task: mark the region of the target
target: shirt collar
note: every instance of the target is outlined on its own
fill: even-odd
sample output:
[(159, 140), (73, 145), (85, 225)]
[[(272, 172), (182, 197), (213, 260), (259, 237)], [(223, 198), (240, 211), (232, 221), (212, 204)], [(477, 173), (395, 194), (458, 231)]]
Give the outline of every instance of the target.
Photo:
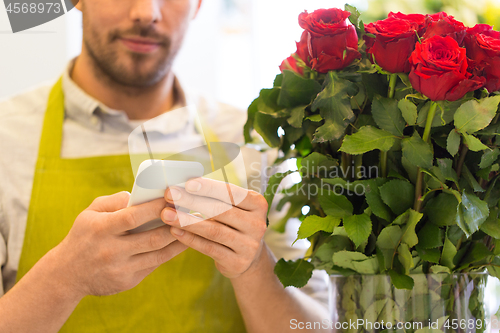
[(177, 77), (174, 78), (174, 88), (177, 94), (176, 98), (177, 102), (169, 111), (157, 117), (147, 120), (129, 120), (125, 112), (121, 110), (116, 110), (109, 107), (89, 95), (78, 86), (73, 80), (70, 75), (74, 65), (76, 58), (73, 58), (67, 65), (62, 75), (62, 85), (65, 98), (64, 103), (67, 117), (71, 118), (83, 125), (94, 130), (102, 131), (108, 126), (116, 130), (130, 132), (142, 124), (148, 122), (148, 131), (155, 131), (165, 135), (176, 133), (187, 127), (194, 126), (194, 120), (196, 116), (192, 106), (186, 107), (189, 102), (188, 97)]

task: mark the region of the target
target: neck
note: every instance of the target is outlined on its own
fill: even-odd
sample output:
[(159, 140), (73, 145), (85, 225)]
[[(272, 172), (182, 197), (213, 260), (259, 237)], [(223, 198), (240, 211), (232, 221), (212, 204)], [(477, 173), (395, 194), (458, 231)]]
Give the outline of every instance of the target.
[(118, 83), (97, 68), (98, 66), (93, 65), (89, 56), (83, 52), (76, 60), (72, 71), (70, 75), (74, 82), (89, 95), (96, 99), (105, 105), (113, 109), (124, 111), (131, 120), (151, 119), (171, 109), (175, 102), (174, 79), (174, 75), (170, 69), (162, 80), (150, 87), (135, 87), (125, 86)]

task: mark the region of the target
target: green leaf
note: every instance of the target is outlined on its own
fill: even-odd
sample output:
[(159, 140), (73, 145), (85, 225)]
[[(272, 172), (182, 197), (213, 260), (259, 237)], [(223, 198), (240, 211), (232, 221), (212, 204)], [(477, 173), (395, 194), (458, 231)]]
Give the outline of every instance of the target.
[[(395, 327), (397, 321), (399, 321), (401, 315), (399, 307), (393, 299), (387, 297), (379, 300), (374, 301), (366, 310), (363, 315), (364, 323), (379, 323), (384, 322), (384, 326), (389, 322), (391, 322), (393, 327)], [(358, 332), (355, 328), (350, 330), (340, 330), (343, 332)], [(358, 320), (355, 318), (349, 318), (350, 322), (355, 322)]]
[(477, 138), (475, 136), (464, 133), (461, 134), (464, 136), (465, 142), (468, 147), (471, 151), (477, 151), (475, 152), (481, 151), (486, 149), (490, 149), (485, 145)]
[(417, 178), (419, 171), (418, 167), (417, 167), (412, 164), (403, 156), (401, 159), (402, 167), (403, 165), (404, 169), (408, 175), (408, 178), (411, 182), (416, 183)]
[(430, 144), (423, 141), (416, 131), (415, 131), (412, 137), (403, 139), (402, 144), (402, 148), (403, 156), (411, 163), (416, 166), (427, 169), (431, 168), (433, 164), (433, 153), (432, 148)]
[(403, 232), (400, 227), (396, 225), (391, 225), (393, 226), (388, 226), (382, 229), (377, 239), (377, 246), (382, 249), (395, 250), (399, 245), (401, 239), (403, 235)]
[(428, 249), (424, 249), (417, 245), (415, 249), (416, 249), (420, 258), (425, 261), (438, 264), (440, 259), (441, 253), (437, 248)]
[(489, 150), (484, 153), (481, 158), (481, 163), (480, 161), (479, 167), (482, 169), (486, 168), (492, 165), (497, 159), (500, 154), (500, 150), (497, 148), (493, 149), (495, 150)]
[(409, 274), (411, 268), (415, 267), (414, 266), (413, 258), (409, 249), (408, 245), (404, 243), (401, 243), (398, 248), (398, 258), (400, 262), (403, 266), (405, 270), (405, 274)]
[(455, 156), (458, 152), (460, 144), (461, 141), (460, 136), (456, 130), (452, 129), (449, 134), (449, 135), (447, 139), (447, 149), (449, 153), (453, 156)]
[(480, 226), (480, 230), (487, 234), (488, 235), (496, 239), (500, 239), (500, 220), (498, 219), (498, 215), (499, 211), (498, 207), (495, 207), (490, 210), (489, 218), (488, 216), (487, 220)]
[(431, 223), (426, 223), (418, 233), (418, 237), (419, 241), (418, 246), (423, 249), (428, 249), (435, 248), (443, 246), (443, 230)]
[(494, 254), (481, 242), (474, 242), (465, 254), (461, 261), (456, 265), (461, 269), (465, 268), (469, 265), (473, 263), (479, 262)]
[(248, 115), (247, 120), (244, 126), (244, 133), (245, 143), (249, 143), (253, 141), (252, 136), (251, 138), (251, 133), (254, 128), (254, 120), (256, 115), (258, 111), (258, 106), (257, 108), (259, 98), (256, 98), (250, 105), (248, 109)]
[(317, 232), (322, 231), (329, 233), (333, 233), (334, 228), (338, 226), (341, 222), (340, 218), (336, 218), (331, 216), (327, 216), (323, 218), (315, 215), (310, 215), (312, 216), (307, 216), (301, 224), (298, 231), (298, 236), (294, 243), (298, 240), (307, 238), (313, 235)]
[(301, 105), (308, 105), (311, 101), (321, 90), (321, 86), (316, 80), (304, 78), (305, 77), (300, 76), (293, 71), (287, 70), (283, 70), (283, 77), (280, 94), (279, 93), (278, 104), (284, 107), (291, 108)]
[(348, 4), (345, 4), (345, 11), (347, 11), (351, 13), (350, 17), (349, 15), (349, 20), (355, 27), (359, 28), (359, 19), (361, 14), (360, 13), (357, 9), (357, 8)]
[(406, 99), (403, 99), (398, 102), (398, 106), (401, 111), (403, 117), (407, 123), (408, 125), (413, 126), (416, 124), (418, 115), (417, 110), (417, 106), (412, 102)]
[(376, 241), (376, 245), (382, 256), (385, 268), (386, 269), (391, 269), (393, 264), (393, 259), (395, 255), (396, 250), (398, 247), (403, 233), (400, 227), (396, 225), (388, 226), (382, 229)]
[(362, 214), (360, 215), (356, 215), (348, 216), (343, 219), (343, 224), (346, 231), (349, 237), (354, 243), (356, 247), (360, 247), (359, 246), (367, 241), (370, 234), (372, 230), (372, 223), (370, 217), (366, 214)]
[(303, 127), (297, 128), (288, 125), (284, 125), (283, 129), (285, 133), (283, 137), (285, 141), (289, 143), (289, 144), (293, 144), (294, 143), (302, 137), (303, 137), (304, 132), (302, 128)]
[(383, 151), (387, 151), (391, 149), (395, 142), (396, 137), (388, 132), (376, 128), (371, 126), (363, 126), (354, 134), (346, 136), (340, 149), (342, 151), (354, 155), (362, 154), (377, 149)]
[(268, 146), (273, 147), (278, 147), (281, 141), (277, 133), (278, 129), (282, 123), (282, 119), (277, 119), (269, 115), (259, 112), (257, 112), (255, 116), (254, 125), (255, 130), (260, 134)]
[(459, 226), (468, 237), (478, 230), (481, 225), (485, 222), (489, 215), (489, 209), (487, 203), (483, 201), (479, 198), (473, 194), (468, 194), (464, 191), (462, 195), (462, 201), (457, 208), (456, 221)]
[(336, 194), (332, 191), (328, 190), (321, 192), (318, 198), (321, 207), (326, 214), (335, 217), (342, 218), (353, 215), (353, 208), (352, 204), (345, 196)]
[(305, 113), (305, 110), (306, 106), (300, 106), (292, 109), (290, 111), (291, 116), (288, 118), (287, 122), (292, 126), (296, 128), (301, 128)]
[(416, 226), (423, 216), (423, 214), (413, 210), (414, 209), (409, 209), (404, 215), (408, 215), (405, 226), (402, 228), (403, 234), (401, 241), (407, 244), (411, 248), (415, 246), (419, 241), (415, 231)]
[(334, 159), (329, 156), (324, 155), (317, 152), (314, 152), (302, 159), (300, 172), (301, 171), (304, 177), (315, 177), (322, 178), (330, 176), (330, 172), (338, 166), (338, 162)]
[(441, 256), (440, 263), (440, 264), (449, 268), (449, 269), (453, 269), (455, 266), (453, 262), (453, 258), (454, 258), (457, 252), (455, 245), (447, 238), (449, 237), (445, 237), (445, 239)]
[(306, 119), (311, 121), (314, 122), (319, 122), (323, 120), (322, 116), (320, 114), (317, 114), (313, 115), (306, 117)]
[(441, 173), (445, 179), (445, 180), (452, 181), (458, 184), (458, 177), (456, 172), (453, 168), (453, 161), (450, 159), (445, 159), (437, 159), (437, 165)]
[(456, 223), (455, 217), (457, 208), (459, 203), (457, 199), (454, 195), (447, 193), (441, 193), (433, 198), (426, 204), (424, 209), (430, 221), (437, 226), (450, 226)]
[(306, 285), (309, 279), (311, 278), (314, 267), (311, 263), (303, 259), (300, 259), (296, 261), (285, 261), (284, 259), (280, 259), (277, 263), (274, 269), (275, 274), (276, 274), (284, 287), (291, 286), (295, 287), (300, 288)]
[(391, 281), (394, 286), (398, 289), (403, 289), (412, 290), (414, 285), (414, 281), (410, 276), (402, 274), (400, 274), (393, 270), (389, 270), (388, 272), (391, 278)]
[(268, 213), (270, 212), (271, 206), (279, 185), (284, 178), (290, 174), (294, 172), (292, 171), (288, 171), (284, 173), (276, 173), (269, 178), (268, 184), (265, 192), (263, 196), (266, 200), (268, 204)]
[(466, 165), (464, 163), (463, 168), (463, 175), (475, 193), (476, 192), (483, 192), (485, 191), (480, 185), (470, 171)]
[(414, 188), (413, 184), (402, 180), (396, 179), (388, 182), (380, 187), (380, 191), (381, 197), (384, 203), (389, 206), (396, 215), (400, 215), (413, 206), (414, 200)]
[(451, 272), (450, 268), (446, 267), (447, 266), (433, 265), (430, 269), (430, 273), (434, 274), (438, 274), (442, 273), (451, 274)]
[(324, 87), (312, 104), (312, 111), (320, 110), (320, 114), (325, 120), (325, 124), (317, 129), (313, 142), (324, 142), (339, 139), (343, 136), (346, 128), (355, 118), (354, 114), (351, 107), (351, 96), (355, 96), (359, 89), (356, 84), (347, 80), (339, 78), (336, 73), (330, 71), (325, 80)]
[(398, 101), (394, 99), (386, 98), (376, 94), (372, 102), (372, 115), (375, 121), (380, 128), (387, 131), (392, 134), (396, 136), (403, 136), (403, 131), (405, 127), (406, 123), (398, 107)]
[[(440, 101), (436, 102), (438, 105), (431, 127), (440, 127), (450, 123), (453, 119), (455, 113), (462, 102), (462, 100), (452, 102), (446, 101)], [(420, 110), (418, 114), (417, 123), (420, 127), (425, 127), (428, 114), (431, 105), (431, 101), (428, 101)]]
[(348, 251), (340, 251), (333, 254), (332, 259), (333, 264), (339, 267), (352, 270), (361, 274), (375, 274), (378, 270), (378, 262), (375, 256), (368, 257), (362, 253), (358, 252)]
[(280, 93), (280, 88), (273, 88), (271, 89), (261, 89), (259, 97), (257, 103), (257, 107), (259, 112), (274, 116), (276, 118), (276, 114), (281, 114), (281, 112), (284, 108), (276, 103)]
[(273, 83), (273, 87), (277, 88), (281, 87), (283, 79), (283, 74), (281, 73), (277, 75), (276, 75), (275, 79)]
[(460, 106), (454, 116), (455, 126), (459, 132), (471, 134), (484, 128), (489, 125), (496, 113), (500, 102), (500, 95), (482, 99), (479, 101), (473, 100), (466, 102)]
[(386, 183), (388, 180), (381, 178), (376, 178), (362, 182), (365, 186), (365, 194), (366, 200), (369, 206), (372, 210), (373, 214), (387, 221), (391, 221), (392, 217), (392, 213), (390, 209), (383, 201), (380, 194), (379, 187)]

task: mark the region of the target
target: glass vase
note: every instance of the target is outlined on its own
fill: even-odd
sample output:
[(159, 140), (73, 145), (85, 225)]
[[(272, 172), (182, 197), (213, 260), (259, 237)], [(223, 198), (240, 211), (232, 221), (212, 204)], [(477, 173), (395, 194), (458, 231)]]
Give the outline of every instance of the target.
[(465, 274), (419, 274), (411, 275), (414, 281), (413, 290), (398, 289), (393, 286), (389, 275), (353, 275), (349, 276), (335, 275), (330, 276), (332, 288), (330, 303), (332, 318), (331, 328), (337, 332), (394, 332), (419, 333), (430, 332), (435, 333), (446, 332), (485, 332), (489, 323), (486, 319), (484, 297), (488, 274), (484, 273), (469, 273)]

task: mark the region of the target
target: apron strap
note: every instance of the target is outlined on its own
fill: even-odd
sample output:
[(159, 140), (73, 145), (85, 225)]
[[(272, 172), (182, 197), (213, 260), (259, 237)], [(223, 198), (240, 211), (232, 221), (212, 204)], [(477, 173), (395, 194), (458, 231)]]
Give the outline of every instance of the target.
[(61, 76), (51, 90), (49, 97), (43, 124), (39, 150), (39, 157), (60, 158), (61, 154), (62, 135), (63, 131), (64, 113), (64, 95), (62, 87), (62, 78)]

